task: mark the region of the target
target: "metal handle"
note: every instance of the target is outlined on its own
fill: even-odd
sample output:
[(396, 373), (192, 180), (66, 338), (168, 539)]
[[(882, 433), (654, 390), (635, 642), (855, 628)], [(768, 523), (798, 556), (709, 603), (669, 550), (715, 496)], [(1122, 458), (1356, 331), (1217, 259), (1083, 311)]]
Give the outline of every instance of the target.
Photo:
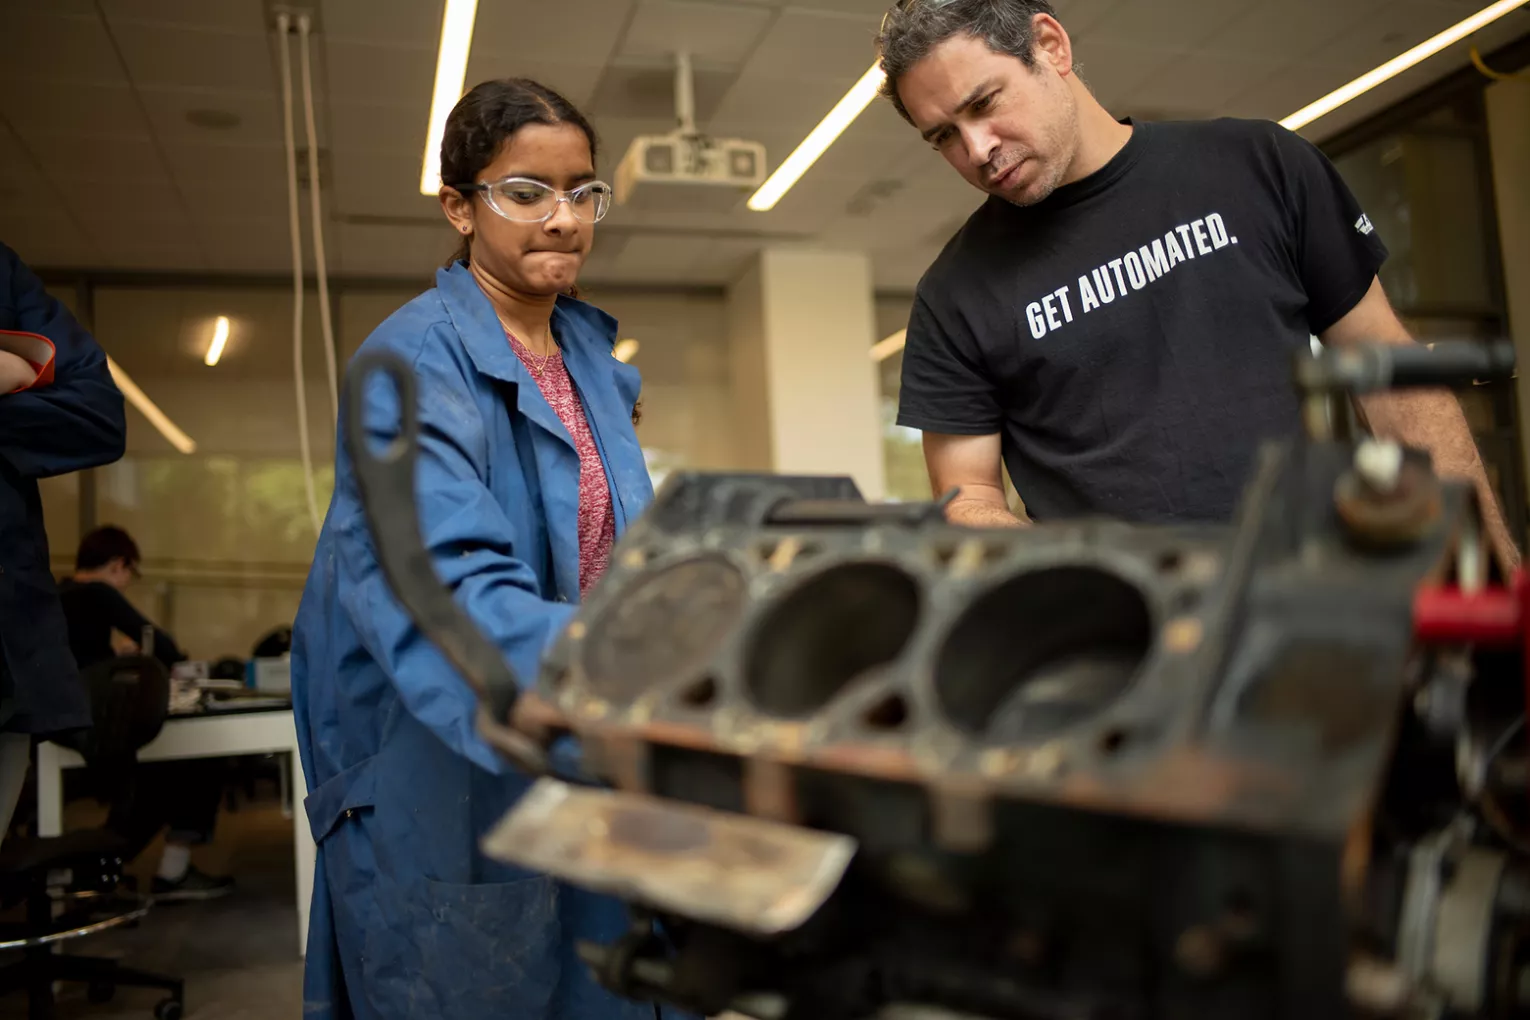
[(1296, 376), (1299, 388), (1306, 394), (1339, 391), (1361, 393), (1410, 388), (1467, 385), (1480, 380), (1509, 378), (1515, 369), (1515, 352), (1511, 342), (1443, 341), (1431, 347), (1408, 344), (1374, 344), (1323, 352), (1314, 358), (1302, 353), (1298, 358)]
[[(521, 690), (515, 673), (501, 653), (457, 603), (437, 575), (423, 541), (415, 492), (415, 468), (419, 447), (415, 376), (406, 361), (390, 352), (365, 352), (356, 357), (345, 383), (346, 450), (354, 467), (362, 507), (385, 580), (416, 625), (475, 691), (488, 712), (480, 714), (480, 731), (511, 762), (531, 772), (543, 772), (547, 764), (544, 750), (508, 725)], [(365, 391), (375, 377), (386, 377), (397, 390), (400, 407), (397, 434), (379, 451), (368, 440), (365, 418)]]

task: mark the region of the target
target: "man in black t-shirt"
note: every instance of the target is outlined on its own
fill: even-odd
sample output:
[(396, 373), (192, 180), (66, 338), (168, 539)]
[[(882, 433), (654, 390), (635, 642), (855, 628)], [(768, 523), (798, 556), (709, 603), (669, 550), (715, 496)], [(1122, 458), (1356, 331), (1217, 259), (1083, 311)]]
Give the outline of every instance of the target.
[[(1227, 120), (1154, 124), (1116, 121), (1076, 75), (1071, 41), (1046, 0), (905, 0), (887, 13), (879, 40), (888, 98), (965, 180), (990, 196), (946, 246), (919, 284), (906, 336), (898, 423), (921, 430), (934, 490), (962, 489), (948, 514), (957, 524), (1013, 525), (1001, 482), (1001, 460), (1034, 520), (1098, 513), (1142, 523), (1230, 519), (1261, 441), (1295, 434), (1300, 418), (1291, 380), (1292, 356), (1315, 336), (1331, 347), (1366, 342), (1412, 343), (1376, 279), (1387, 252), (1364, 212), (1326, 158), (1312, 144), (1271, 122)], [(1441, 473), (1470, 478), (1479, 486), (1495, 544), (1506, 559), (1517, 562), (1461, 410), (1450, 394), (1430, 392), (1363, 397), (1362, 410), (1374, 433), (1430, 451)]]

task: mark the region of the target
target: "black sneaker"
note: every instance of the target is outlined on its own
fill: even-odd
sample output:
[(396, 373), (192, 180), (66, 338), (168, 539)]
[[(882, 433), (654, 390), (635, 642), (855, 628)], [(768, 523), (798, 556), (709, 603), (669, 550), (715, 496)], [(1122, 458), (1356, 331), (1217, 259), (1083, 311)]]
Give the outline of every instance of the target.
[(171, 881), (159, 876), (154, 877), (151, 888), (151, 897), (156, 901), (200, 901), (224, 897), (233, 891), (234, 881), (231, 876), (212, 876), (201, 871), (193, 865), (188, 865), (186, 873), (178, 881)]

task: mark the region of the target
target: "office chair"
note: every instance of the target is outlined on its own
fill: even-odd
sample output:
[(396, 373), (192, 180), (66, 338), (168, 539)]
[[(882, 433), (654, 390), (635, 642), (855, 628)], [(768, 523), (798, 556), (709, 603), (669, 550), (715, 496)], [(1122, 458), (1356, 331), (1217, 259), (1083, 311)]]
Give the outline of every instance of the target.
[[(0, 968), (0, 993), (27, 988), (30, 1020), (52, 1020), (54, 982), (87, 982), (90, 1001), (107, 1002), (119, 986), (155, 988), (170, 992), (154, 1009), (156, 1020), (180, 1020), (185, 1005), (182, 980), (124, 967), (115, 960), (53, 952), (60, 943), (140, 920), (150, 908), (147, 898), (119, 893), (124, 847), (119, 837), (105, 829), (88, 829), (57, 836), (9, 840), (0, 846), (0, 910), (26, 904), (25, 921), (0, 927), (0, 950), (20, 949), (22, 959)], [(156, 738), (168, 712), (169, 676), (163, 665), (149, 656), (109, 659), (82, 672), (90, 697), (93, 726), (73, 738), (61, 741), (83, 755), (99, 793), (109, 789), (127, 773), (138, 749)]]

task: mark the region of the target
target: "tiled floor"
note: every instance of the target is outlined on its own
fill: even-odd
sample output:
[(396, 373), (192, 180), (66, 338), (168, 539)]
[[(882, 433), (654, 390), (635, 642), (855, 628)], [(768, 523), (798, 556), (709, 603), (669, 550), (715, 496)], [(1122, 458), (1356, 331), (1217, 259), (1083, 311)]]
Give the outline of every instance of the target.
[[(186, 1020), (298, 1020), (301, 1015), (302, 963), (297, 951), (291, 823), (272, 802), (220, 814), (216, 841), (194, 853), (194, 859), (204, 870), (231, 873), (239, 883), (234, 895), (211, 903), (158, 907), (136, 929), (113, 931), (75, 943), (78, 952), (120, 957), (127, 966), (165, 973), (178, 973), (186, 981)], [(108, 1017), (149, 1020), (162, 992), (122, 988), (110, 1004), (89, 1004), (82, 986), (66, 985), (60, 988), (56, 1020)], [(27, 1012), (24, 994), (0, 997), (0, 1020), (22, 1020)], [(142, 869), (135, 869), (145, 887), (159, 853), (153, 846), (142, 857)], [(84, 808), (72, 803), (66, 816), (70, 826), (91, 824)]]

